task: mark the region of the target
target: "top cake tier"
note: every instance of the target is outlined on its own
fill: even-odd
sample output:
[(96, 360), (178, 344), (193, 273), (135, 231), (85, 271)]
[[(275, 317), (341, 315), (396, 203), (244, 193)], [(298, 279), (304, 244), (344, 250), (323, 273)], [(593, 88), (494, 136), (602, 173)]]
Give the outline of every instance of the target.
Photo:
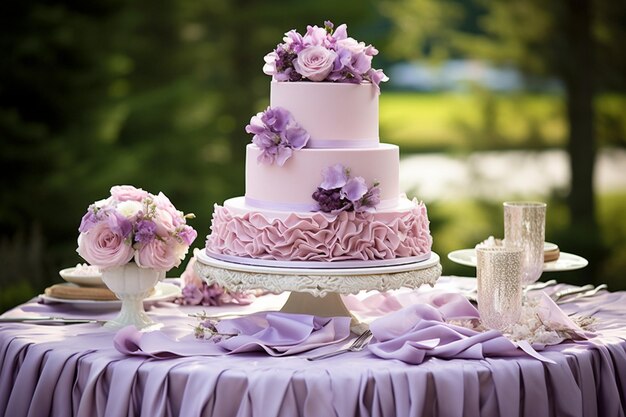
[(297, 123), (309, 133), (310, 137), (306, 148), (370, 148), (378, 146), (379, 142), (378, 105), (379, 95), (376, 86), (370, 83), (355, 84), (345, 83), (282, 82), (281, 82), (272, 81), (271, 85), (270, 104), (272, 108), (281, 107), (289, 111)]

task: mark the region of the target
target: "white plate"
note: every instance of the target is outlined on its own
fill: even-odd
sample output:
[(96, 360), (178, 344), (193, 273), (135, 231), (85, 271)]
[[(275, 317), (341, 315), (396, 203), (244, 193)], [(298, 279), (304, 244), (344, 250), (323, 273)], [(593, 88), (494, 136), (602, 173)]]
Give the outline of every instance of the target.
[[(544, 263), (543, 272), (555, 272), (575, 270), (583, 268), (588, 265), (588, 261), (580, 256), (564, 252), (560, 252), (560, 255), (558, 259), (554, 261)], [(475, 249), (463, 249), (448, 253), (448, 258), (452, 261), (459, 264), (472, 267), (476, 267), (477, 259)]]
[(76, 284), (80, 286), (104, 286), (101, 273), (93, 274), (79, 274), (75, 272), (77, 269), (75, 266), (70, 268), (66, 268), (59, 271), (60, 276), (66, 281), (72, 283)]
[(342, 276), (371, 275), (395, 273), (425, 269), (438, 265), (440, 258), (435, 252), (431, 252), (431, 256), (426, 260), (406, 264), (383, 266), (356, 268), (338, 268), (334, 269), (302, 268), (274, 267), (242, 264), (215, 259), (207, 255), (204, 250), (195, 250), (194, 254), (199, 262), (213, 267), (244, 272), (293, 275), (321, 275), (326, 276), (331, 275)]
[[(42, 294), (38, 297), (45, 303), (60, 303), (72, 305), (78, 309), (89, 310), (106, 310), (119, 309), (121, 306), (121, 301), (117, 300), (104, 301), (88, 300), (64, 299), (49, 296)], [(154, 293), (149, 297), (144, 300), (144, 307), (148, 307), (153, 304), (159, 301), (166, 301), (171, 300), (181, 295), (181, 289), (176, 285), (169, 283), (160, 282), (156, 284)]]

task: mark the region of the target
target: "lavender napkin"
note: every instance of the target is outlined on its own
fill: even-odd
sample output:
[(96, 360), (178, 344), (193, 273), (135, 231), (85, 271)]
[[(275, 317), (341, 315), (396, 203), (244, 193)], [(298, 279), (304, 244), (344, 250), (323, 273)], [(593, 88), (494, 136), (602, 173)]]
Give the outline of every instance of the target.
[(133, 327), (127, 327), (119, 331), (114, 338), (114, 346), (120, 352), (129, 355), (137, 355), (163, 359), (182, 356), (208, 356), (260, 351), (273, 356), (291, 355), (344, 340), (350, 335), (350, 317), (317, 317), (308, 315), (267, 312), (234, 319), (220, 321), (216, 326), (220, 333), (238, 335), (230, 338), (221, 338), (217, 343), (210, 340), (200, 340), (190, 337), (175, 340), (159, 331), (141, 333)]
[(479, 331), (460, 324), (476, 321), (479, 317), (478, 311), (462, 295), (454, 293), (433, 293), (424, 294), (420, 303), (411, 305), (372, 322), (370, 328), (377, 342), (369, 345), (370, 351), (377, 356), (387, 359), (398, 359), (410, 364), (421, 364), (427, 357), (477, 359), (494, 356), (516, 356), (525, 353), (537, 359), (547, 362), (554, 362), (535, 351), (529, 343), (523, 342), (516, 343), (508, 339), (501, 333), (495, 330)]
[(261, 314), (222, 321), (216, 326), (221, 333), (239, 334), (234, 337), (224, 339), (217, 344), (231, 353), (237, 353), (263, 350), (273, 356), (291, 355), (344, 340), (350, 335), (350, 317), (322, 317), (300, 314), (291, 314), (276, 312)]

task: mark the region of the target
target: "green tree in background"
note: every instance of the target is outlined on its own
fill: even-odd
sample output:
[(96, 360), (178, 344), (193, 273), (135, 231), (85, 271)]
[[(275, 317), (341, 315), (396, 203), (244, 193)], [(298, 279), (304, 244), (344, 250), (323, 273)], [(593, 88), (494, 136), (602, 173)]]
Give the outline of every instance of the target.
[(359, 28), (376, 19), (375, 10), (369, 2), (323, 0), (304, 4), (298, 1), (200, 0), (133, 1), (107, 0), (80, 1), (62, 0), (52, 2), (26, 0), (0, 3), (2, 57), (0, 63), (0, 162), (5, 173), (0, 180), (0, 263), (0, 310), (31, 296), (59, 278), (56, 271), (81, 261), (75, 252), (78, 223), (90, 203), (106, 196), (112, 184), (132, 184), (153, 192), (163, 191), (183, 212), (194, 212), (197, 217), (191, 224), (200, 232), (194, 247), (202, 247), (209, 228), (213, 204), (243, 193), (243, 156), (249, 136), (243, 131), (251, 116), (268, 105), (269, 78), (262, 73), (263, 56), (277, 45), (285, 31), (328, 20), (350, 23), (352, 33), (360, 37)]
[(395, 32), (392, 36), (392, 50), (406, 58), (427, 57), (438, 59), (459, 55), (486, 59), (492, 62), (512, 65), (531, 75), (557, 77), (564, 86), (569, 139), (567, 143), (567, 150), (570, 156), (571, 179), (568, 200), (570, 218), (570, 238), (582, 245), (581, 253), (594, 253), (598, 256), (600, 241), (596, 219), (593, 177), (596, 150), (594, 100), (598, 91), (626, 89), (626, 51), (617, 40), (625, 38), (626, 4), (610, 0), (558, 0), (545, 2), (540, 0), (473, 0), (463, 1), (441, 0), (403, 0), (384, 3), (381, 9), (394, 23)]

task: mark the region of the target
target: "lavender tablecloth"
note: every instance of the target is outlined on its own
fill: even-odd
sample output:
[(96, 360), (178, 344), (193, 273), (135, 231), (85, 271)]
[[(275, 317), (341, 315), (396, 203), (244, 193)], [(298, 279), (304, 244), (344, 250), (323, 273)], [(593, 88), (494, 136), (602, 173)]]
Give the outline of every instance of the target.
[[(305, 354), (283, 357), (272, 357), (259, 353), (211, 357), (188, 357), (160, 360), (120, 354), (113, 346), (114, 334), (95, 324), (52, 326), (0, 323), (0, 416), (251, 416), (518, 416), (624, 416), (626, 407), (626, 292), (602, 293), (595, 297), (562, 305), (566, 312), (597, 317), (596, 337), (584, 343), (565, 343), (547, 348), (541, 353), (557, 364), (544, 363), (527, 356), (470, 360), (431, 358), (419, 365), (378, 358), (366, 351), (346, 354), (322, 361), (308, 362)], [(197, 321), (186, 314), (204, 310), (208, 313), (249, 312), (277, 309), (286, 299), (286, 295), (262, 296), (250, 306), (182, 307), (169, 303), (156, 304), (148, 313), (164, 325), (163, 331), (173, 338), (188, 335)], [(42, 305), (35, 300), (3, 315), (55, 315), (104, 318), (111, 317), (112, 312), (78, 310), (69, 305)], [(388, 295), (384, 303), (377, 302), (368, 313), (368, 305), (358, 302), (368, 295), (351, 296), (345, 303), (361, 308), (360, 315), (370, 317), (405, 306), (414, 293), (410, 290), (399, 290)], [(473, 278), (441, 277), (436, 287), (448, 290), (468, 289), (475, 284)]]

